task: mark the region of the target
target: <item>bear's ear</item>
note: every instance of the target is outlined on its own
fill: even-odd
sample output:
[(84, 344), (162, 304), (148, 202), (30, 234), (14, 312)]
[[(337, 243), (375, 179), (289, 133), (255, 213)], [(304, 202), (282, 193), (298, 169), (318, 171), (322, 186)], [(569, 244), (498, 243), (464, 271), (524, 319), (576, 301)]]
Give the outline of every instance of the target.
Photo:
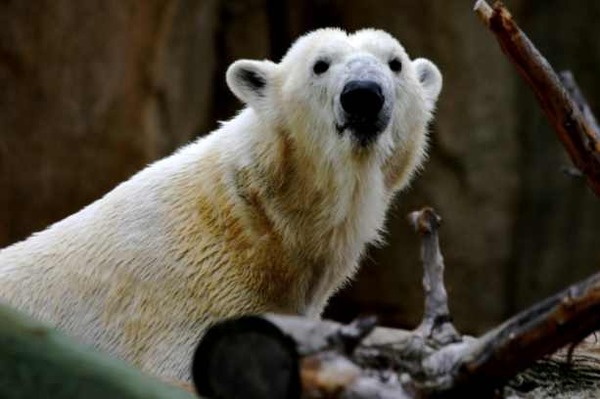
[(226, 80), (230, 89), (240, 100), (249, 105), (258, 105), (264, 101), (268, 87), (272, 84), (273, 76), (276, 64), (270, 61), (239, 60), (233, 63), (228, 69), (226, 75)]
[(443, 81), (442, 76), (437, 66), (427, 59), (420, 58), (413, 61), (413, 65), (416, 71), (417, 77), (425, 92), (425, 97), (429, 111), (433, 110), (441, 90)]

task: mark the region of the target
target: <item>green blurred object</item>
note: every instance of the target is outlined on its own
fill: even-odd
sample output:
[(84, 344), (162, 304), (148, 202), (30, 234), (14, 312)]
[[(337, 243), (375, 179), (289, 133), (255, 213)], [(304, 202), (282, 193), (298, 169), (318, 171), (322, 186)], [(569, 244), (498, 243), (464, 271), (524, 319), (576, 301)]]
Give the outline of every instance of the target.
[(121, 361), (114, 359), (74, 342), (62, 334), (0, 303), (0, 398), (7, 399), (27, 398), (46, 399), (72, 399), (76, 398), (89, 399), (121, 398), (126, 399), (191, 399), (195, 396), (180, 389), (167, 385), (136, 370)]

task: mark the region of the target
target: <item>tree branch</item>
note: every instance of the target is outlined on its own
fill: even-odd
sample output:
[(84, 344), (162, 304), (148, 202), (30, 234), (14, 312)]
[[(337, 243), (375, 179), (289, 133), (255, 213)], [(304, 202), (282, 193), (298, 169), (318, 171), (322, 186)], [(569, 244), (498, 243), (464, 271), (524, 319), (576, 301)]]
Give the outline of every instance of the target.
[(548, 62), (516, 24), (508, 10), (498, 1), (491, 7), (483, 0), (478, 0), (474, 8), (475, 12), (488, 28), (494, 33), (499, 44), (504, 53), (516, 68), (519, 74), (531, 88), (546, 116), (569, 155), (574, 165), (586, 176), (587, 182), (596, 195), (600, 197), (600, 132), (597, 125), (591, 121), (596, 118), (590, 118), (591, 112), (587, 106), (588, 116), (569, 94), (559, 77)]
[(438, 229), (441, 223), (441, 218), (430, 208), (424, 208), (423, 210), (409, 213), (409, 221), (422, 238), (421, 255), (424, 270), (423, 285), (425, 296), (425, 308), (423, 320), (416, 331), (428, 339), (433, 346), (441, 346), (461, 341), (461, 337), (452, 324), (443, 277), (444, 265), (443, 257), (439, 247)]
[(569, 343), (577, 343), (600, 328), (600, 272), (535, 305), (512, 318), (499, 327), (482, 336), (460, 362), (456, 364), (454, 371), (454, 381), (452, 389), (473, 392), (499, 386), (515, 375), (546, 355), (550, 355)]

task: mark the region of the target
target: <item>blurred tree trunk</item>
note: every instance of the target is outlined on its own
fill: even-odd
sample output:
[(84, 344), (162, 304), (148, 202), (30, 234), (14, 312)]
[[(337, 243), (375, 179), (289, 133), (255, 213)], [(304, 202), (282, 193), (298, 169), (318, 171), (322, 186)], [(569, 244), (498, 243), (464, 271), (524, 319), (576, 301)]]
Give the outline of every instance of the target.
[[(156, 1), (43, 0), (36, 2), (0, 1), (0, 247), (17, 241), (93, 201), (138, 170), (196, 136), (213, 130), (218, 120), (229, 119), (241, 105), (227, 90), (224, 78), (226, 67), (237, 58), (280, 58), (292, 39), (312, 28), (335, 25), (351, 30), (367, 27), (383, 28), (397, 37), (413, 57), (428, 57), (441, 67), (445, 81), (432, 133), (431, 158), (413, 186), (400, 195), (388, 221), (388, 245), (371, 251), (355, 283), (333, 301), (327, 314), (343, 320), (368, 311), (381, 315), (384, 324), (413, 327), (421, 313), (420, 271), (417, 243), (403, 217), (409, 210), (428, 204), (436, 207), (446, 220), (441, 239), (446, 258), (450, 305), (460, 329), (478, 333), (516, 310), (590, 273), (600, 262), (597, 227), (600, 223), (600, 206), (581, 182), (560, 172), (567, 159), (531, 95), (472, 12), (473, 0), (458, 0), (453, 2), (396, 0), (178, 0)], [(577, 2), (507, 0), (521, 26), (558, 68), (571, 68), (593, 107), (600, 99), (600, 81), (597, 77), (600, 49), (594, 30), (600, 7), (595, 0)]]

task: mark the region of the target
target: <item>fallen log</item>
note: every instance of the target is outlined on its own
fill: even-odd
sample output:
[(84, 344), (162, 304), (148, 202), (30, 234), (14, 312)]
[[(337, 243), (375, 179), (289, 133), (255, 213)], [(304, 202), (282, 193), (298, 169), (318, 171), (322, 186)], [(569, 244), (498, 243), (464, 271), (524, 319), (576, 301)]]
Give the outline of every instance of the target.
[[(441, 219), (430, 208), (409, 215), (409, 219), (422, 238), (421, 250), (424, 269), (425, 311), (422, 323), (412, 332), (375, 327), (374, 318), (360, 319), (346, 326), (334, 322), (276, 315), (255, 316), (229, 320), (212, 328), (200, 345), (194, 360), (194, 380), (201, 394), (222, 398), (246, 397), (251, 398), (366, 398), (487, 397), (526, 394), (535, 399), (557, 390), (558, 384), (541, 384), (549, 370), (565, 367), (565, 355), (577, 362), (585, 357), (581, 350), (567, 356), (563, 350), (553, 358), (547, 358), (561, 347), (578, 342), (600, 327), (600, 273), (551, 297), (515, 316), (497, 328), (477, 339), (460, 335), (452, 325), (443, 280), (443, 258), (440, 251), (437, 230)], [(600, 375), (600, 357), (589, 358), (585, 367), (573, 367), (569, 378), (586, 382), (585, 392), (592, 395), (600, 391), (600, 380), (590, 383), (589, 375)], [(573, 392), (580, 387), (564, 384), (563, 392)], [(531, 396), (530, 392), (536, 389), (540, 396)]]

